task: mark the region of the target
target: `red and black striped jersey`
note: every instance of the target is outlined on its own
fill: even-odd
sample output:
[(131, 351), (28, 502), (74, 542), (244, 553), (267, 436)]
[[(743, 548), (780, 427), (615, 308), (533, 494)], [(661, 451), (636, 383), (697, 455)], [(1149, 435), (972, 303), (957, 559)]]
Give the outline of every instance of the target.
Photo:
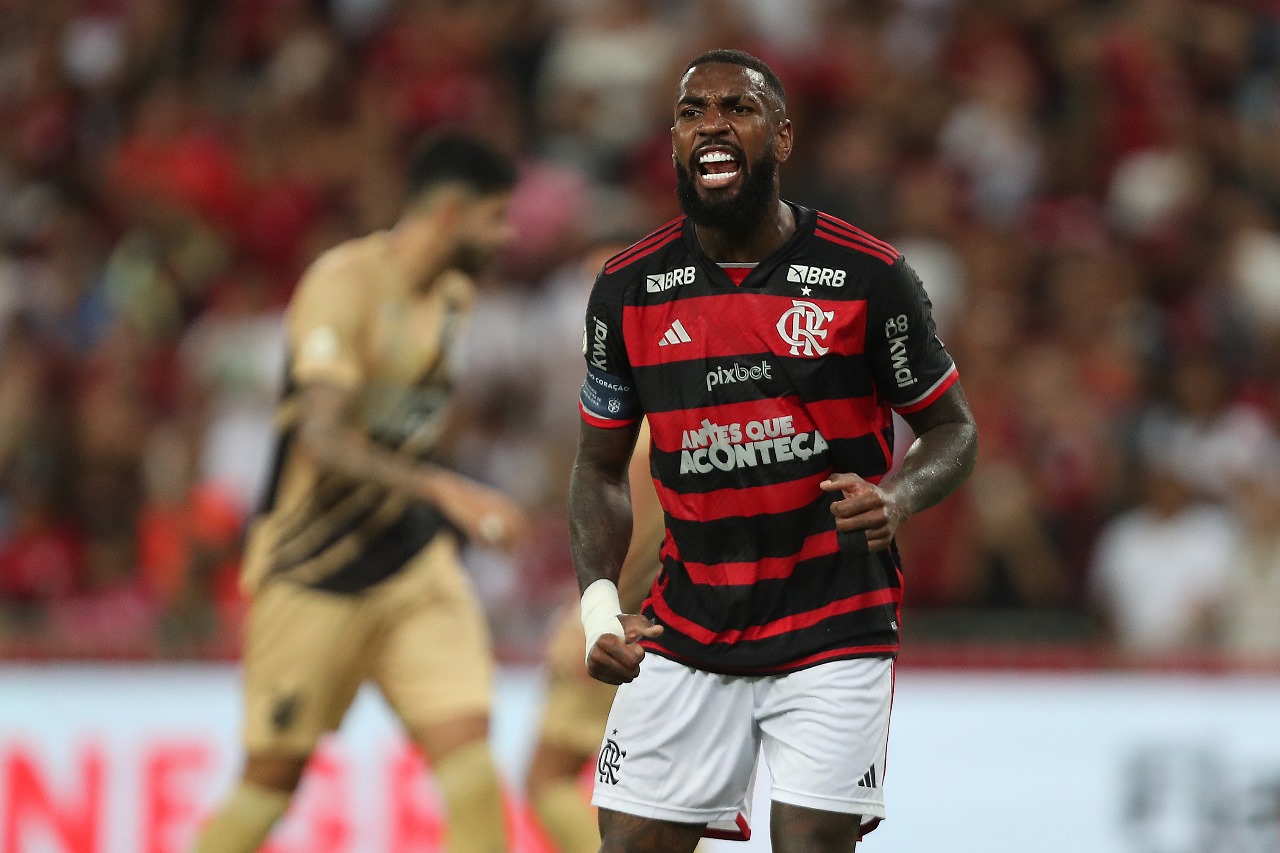
[(892, 410), (907, 413), (927, 407), (957, 380), (957, 370), (935, 333), (929, 300), (918, 277), (892, 246), (826, 214), (792, 205), (798, 229), (789, 241), (737, 283), (702, 251), (690, 223), (678, 218), (604, 264), (588, 303), (585, 349), (588, 371), (580, 402), (583, 419), (597, 427), (620, 427), (647, 416), (652, 433), (650, 467), (668, 526), (661, 554), (663, 566), (643, 610), (667, 629), (647, 646), (653, 651), (710, 671), (741, 673), (787, 672), (832, 659), (896, 653), (902, 576), (896, 548), (871, 555), (864, 536), (838, 534), (829, 507), (836, 498), (818, 487), (832, 472), (852, 472), (876, 483), (892, 465)]

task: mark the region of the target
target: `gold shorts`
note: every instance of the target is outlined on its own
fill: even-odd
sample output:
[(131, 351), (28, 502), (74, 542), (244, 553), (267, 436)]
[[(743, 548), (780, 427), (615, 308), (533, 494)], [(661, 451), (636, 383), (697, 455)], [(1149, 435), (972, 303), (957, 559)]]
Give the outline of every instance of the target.
[(345, 595), (319, 591), (287, 581), (266, 581), (257, 589), (249, 613), (244, 649), (245, 745), (250, 753), (308, 754), (322, 734), (337, 728), (363, 680), (373, 681), (411, 734), (437, 723), (490, 711), (493, 661), (487, 622), (459, 561), (457, 543), (451, 535), (436, 536), (400, 573), (361, 593)]
[(599, 749), (616, 688), (589, 677), (585, 664), (585, 637), (576, 606), (565, 609), (559, 616), (548, 648), (546, 664), (548, 683), (543, 709), (540, 736), (543, 742), (557, 745), (588, 758)]

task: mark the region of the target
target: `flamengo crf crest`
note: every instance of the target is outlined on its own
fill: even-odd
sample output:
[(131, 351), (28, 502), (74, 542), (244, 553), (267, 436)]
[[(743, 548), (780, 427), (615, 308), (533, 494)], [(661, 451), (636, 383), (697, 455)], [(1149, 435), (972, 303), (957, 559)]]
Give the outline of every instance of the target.
[[(617, 785), (621, 759), (626, 756), (626, 752), (621, 750), (615, 740), (611, 737), (606, 739), (600, 750), (597, 762), (597, 773), (600, 782), (613, 785)], [(612, 734), (616, 735), (618, 731), (614, 730)]]
[(785, 343), (790, 346), (790, 354), (794, 356), (813, 357), (825, 355), (830, 348), (818, 342), (827, 338), (828, 331), (823, 324), (834, 319), (834, 311), (823, 311), (820, 306), (810, 301), (793, 299), (791, 308), (784, 312), (778, 321), (776, 328)]

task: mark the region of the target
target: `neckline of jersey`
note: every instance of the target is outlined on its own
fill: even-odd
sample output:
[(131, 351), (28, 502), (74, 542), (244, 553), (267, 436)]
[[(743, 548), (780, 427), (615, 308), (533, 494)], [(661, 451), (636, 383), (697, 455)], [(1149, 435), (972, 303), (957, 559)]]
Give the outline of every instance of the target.
[(766, 285), (772, 273), (795, 247), (812, 236), (817, 220), (816, 213), (811, 209), (783, 199), (792, 211), (796, 224), (795, 232), (775, 251), (757, 263), (748, 273), (740, 285), (733, 282), (726, 271), (703, 251), (696, 234), (692, 221), (686, 217), (683, 228), (683, 238), (687, 249), (693, 255), (699, 266), (703, 268), (712, 284), (721, 288), (731, 290), (759, 289)]

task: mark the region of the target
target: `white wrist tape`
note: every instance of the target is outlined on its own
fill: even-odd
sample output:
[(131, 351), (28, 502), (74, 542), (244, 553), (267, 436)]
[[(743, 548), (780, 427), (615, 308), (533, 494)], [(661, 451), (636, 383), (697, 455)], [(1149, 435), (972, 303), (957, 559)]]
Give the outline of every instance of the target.
[(586, 637), (586, 656), (588, 659), (597, 639), (606, 634), (613, 634), (621, 639), (625, 639), (625, 634), (618, 617), (623, 611), (620, 603), (617, 586), (610, 580), (601, 578), (589, 585), (581, 596), (580, 609), (581, 620)]

